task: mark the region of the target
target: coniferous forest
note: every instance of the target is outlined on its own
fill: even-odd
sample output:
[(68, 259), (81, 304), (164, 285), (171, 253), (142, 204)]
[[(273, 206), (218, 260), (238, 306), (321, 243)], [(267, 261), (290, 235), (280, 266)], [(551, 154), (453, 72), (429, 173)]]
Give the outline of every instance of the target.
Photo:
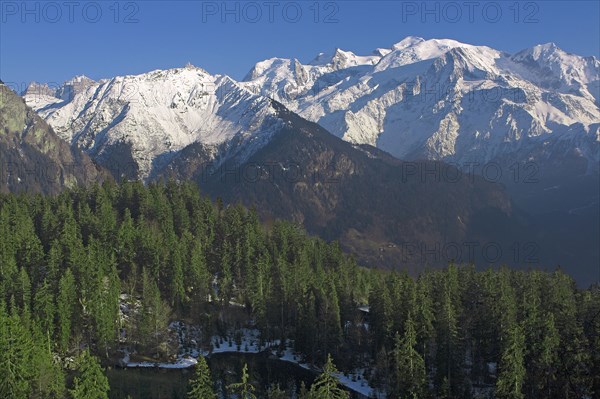
[[(288, 222), (261, 223), (255, 211), (204, 198), (193, 183), (158, 183), (145, 186), (137, 181), (120, 185), (112, 183), (68, 190), (56, 196), (8, 194), (0, 197), (0, 398), (109, 398), (111, 394), (105, 370), (118, 364), (124, 346), (141, 359), (168, 361), (178, 351), (170, 337), (175, 320), (197, 328), (198, 346), (209, 353), (215, 348), (214, 336), (239, 340), (239, 330), (253, 329), (259, 332), (260, 346), (271, 342), (279, 352), (289, 346), (306, 362), (317, 367), (320, 374), (313, 384), (291, 392), (275, 387), (256, 387), (246, 369), (237, 381), (226, 388), (231, 397), (305, 398), (320, 399), (348, 397), (349, 393), (338, 383), (338, 374), (358, 369), (377, 395), (390, 398), (489, 398), (515, 399), (600, 398), (600, 288), (579, 289), (569, 276), (561, 272), (523, 271), (504, 268), (479, 271), (468, 265), (450, 265), (445, 269), (426, 270), (416, 277), (400, 272), (363, 269), (336, 244), (312, 237)], [(199, 357), (189, 389), (189, 398), (215, 398), (217, 394), (203, 355)]]

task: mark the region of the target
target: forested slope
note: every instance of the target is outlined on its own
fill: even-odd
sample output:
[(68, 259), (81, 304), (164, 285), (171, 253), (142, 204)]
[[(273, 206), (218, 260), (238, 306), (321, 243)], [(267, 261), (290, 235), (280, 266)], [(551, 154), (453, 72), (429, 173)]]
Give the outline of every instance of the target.
[[(149, 184), (134, 183), (97, 185), (66, 191), (57, 196), (0, 195), (0, 371), (0, 396), (10, 398), (78, 397), (82, 384), (100, 379), (96, 365), (85, 348), (105, 365), (114, 365), (123, 346), (155, 359), (168, 358), (171, 349), (167, 343), (169, 321), (180, 320), (198, 326), (205, 340), (201, 344), (210, 353), (212, 335), (225, 335), (242, 327), (258, 329), (262, 341), (290, 342), (306, 361), (321, 365), (330, 353), (340, 370), (363, 368), (370, 385), (392, 398), (411, 397), (468, 398), (480, 393), (494, 393), (497, 398), (587, 398), (600, 394), (600, 295), (597, 287), (579, 291), (571, 278), (559, 271), (552, 273), (516, 271), (505, 269), (477, 272), (469, 266), (426, 271), (416, 279), (405, 274), (362, 269), (336, 245), (311, 237), (289, 223), (260, 224), (255, 212), (203, 198), (193, 184)], [(122, 318), (123, 305), (135, 309), (127, 319)], [(246, 316), (233, 320), (226, 315), (236, 312)], [(368, 313), (357, 310), (368, 303)]]

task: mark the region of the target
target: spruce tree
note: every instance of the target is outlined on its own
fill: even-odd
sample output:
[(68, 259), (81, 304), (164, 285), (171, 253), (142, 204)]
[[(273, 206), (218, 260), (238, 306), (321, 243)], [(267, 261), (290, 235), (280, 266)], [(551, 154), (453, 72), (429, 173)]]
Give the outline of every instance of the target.
[(77, 366), (78, 376), (74, 377), (73, 388), (70, 392), (73, 399), (108, 399), (109, 385), (108, 380), (103, 371), (97, 359), (88, 352), (86, 349), (79, 357), (77, 361)]
[(331, 356), (328, 353), (327, 361), (321, 374), (317, 378), (311, 387), (309, 394), (309, 399), (348, 399), (349, 396), (348, 392), (339, 387), (339, 380), (335, 375), (338, 371), (333, 363)]
[(267, 393), (267, 398), (270, 399), (288, 399), (289, 397), (286, 393), (285, 391), (280, 388), (279, 384), (275, 385), (271, 385), (268, 390)]
[(59, 284), (59, 292), (57, 300), (58, 330), (58, 344), (61, 351), (65, 352), (68, 350), (70, 341), (71, 333), (73, 312), (76, 310), (77, 296), (74, 276), (70, 269), (67, 269), (61, 278)]
[(406, 323), (406, 330), (402, 339), (398, 333), (396, 333), (395, 340), (395, 347), (393, 352), (394, 366), (394, 384), (392, 396), (402, 398), (420, 398), (424, 396), (426, 384), (426, 374), (425, 365), (423, 359), (416, 349), (417, 339), (414, 324), (410, 315)]
[(242, 370), (242, 378), (240, 382), (231, 384), (227, 386), (227, 390), (238, 395), (240, 399), (258, 399), (254, 393), (256, 389), (249, 381), (248, 367), (245, 363)]
[(524, 335), (521, 327), (516, 324), (508, 333), (500, 364), (500, 372), (496, 386), (496, 397), (500, 399), (524, 399), (522, 388), (526, 373), (524, 365)]
[(5, 310), (3, 302), (0, 305), (0, 397), (4, 398), (19, 399), (27, 399), (31, 391), (31, 384), (34, 374), (33, 366), (31, 362), (33, 342), (29, 333), (23, 325), (19, 317), (13, 309), (12, 314), (8, 315)]
[(56, 308), (51, 287), (47, 280), (44, 280), (44, 283), (38, 288), (34, 298), (34, 310), (36, 318), (44, 334), (44, 335), (49, 334), (54, 332), (54, 323)]
[(190, 382), (191, 389), (189, 391), (187, 395), (188, 399), (216, 399), (217, 397), (213, 387), (213, 383), (211, 378), (211, 374), (206, 361), (204, 357), (201, 354), (198, 358), (198, 362), (195, 367), (195, 376)]

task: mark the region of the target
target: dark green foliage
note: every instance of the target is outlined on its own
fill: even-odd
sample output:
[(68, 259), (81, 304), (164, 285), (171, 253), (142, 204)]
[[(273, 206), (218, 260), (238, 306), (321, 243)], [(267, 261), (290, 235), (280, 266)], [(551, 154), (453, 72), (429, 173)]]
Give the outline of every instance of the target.
[(339, 382), (337, 377), (335, 375), (338, 371), (333, 363), (331, 356), (328, 354), (327, 360), (324, 366), (323, 371), (315, 381), (311, 387), (309, 394), (309, 399), (347, 399), (349, 396), (347, 392), (338, 386)]
[(414, 323), (409, 314), (403, 339), (397, 332), (395, 338), (395, 344), (393, 352), (393, 364), (394, 370), (392, 391), (394, 397), (404, 398), (423, 397), (426, 391), (426, 375), (425, 364), (423, 359), (416, 349), (417, 345), (417, 338)]
[(256, 389), (253, 384), (249, 380), (248, 367), (245, 363), (242, 370), (241, 382), (233, 383), (227, 386), (227, 390), (231, 393), (235, 394), (241, 399), (258, 399), (254, 393)]
[[(454, 267), (423, 272), (416, 280), (407, 275), (361, 268), (336, 245), (312, 237), (289, 223), (276, 221), (268, 226), (260, 225), (256, 212), (203, 198), (192, 184), (154, 184), (147, 187), (135, 181), (118, 186), (110, 183), (66, 191), (56, 197), (0, 195), (0, 397), (22, 398), (65, 397), (65, 374), (58, 360), (86, 348), (103, 360), (118, 354), (120, 328), (125, 328), (127, 342), (142, 354), (163, 358), (173, 354), (168, 338), (168, 324), (174, 320), (189, 320), (201, 327), (206, 347), (214, 334), (232, 335), (241, 325), (229, 317), (233, 312), (253, 320), (260, 333), (259, 344), (274, 340), (291, 341), (301, 360), (326, 365), (327, 372), (311, 390), (312, 394), (326, 385), (342, 396), (327, 353), (331, 353), (340, 369), (366, 368), (365, 380), (393, 397), (425, 397), (470, 398), (473, 386), (495, 388), (498, 398), (535, 398), (596, 397), (600, 391), (600, 296), (598, 288), (578, 290), (572, 279), (562, 273), (523, 272), (505, 269), (476, 272), (474, 267)], [(127, 319), (119, 319), (120, 300), (132, 309)], [(68, 388), (81, 393), (85, 382), (82, 370), (75, 389), (70, 383)], [(248, 375), (241, 383), (247, 396), (253, 393)], [(281, 397), (282, 391), (272, 386), (270, 397)], [(359, 306), (369, 304), (369, 311), (358, 311)], [(96, 375), (100, 369), (85, 371)]]
[(195, 367), (195, 373), (194, 377), (190, 382), (190, 386), (191, 388), (188, 393), (188, 399), (216, 399), (216, 395), (214, 390), (210, 371), (204, 357), (203, 356), (199, 356), (197, 365)]
[(97, 359), (91, 355), (88, 351), (84, 351), (77, 360), (77, 368), (78, 374), (74, 380), (74, 387), (70, 392), (72, 399), (108, 399), (108, 395), (109, 387), (108, 380)]
[(513, 326), (507, 334), (501, 359), (500, 368), (500, 372), (496, 387), (496, 397), (500, 399), (521, 399), (524, 397), (522, 388), (526, 372), (524, 365), (524, 337), (523, 332), (520, 326)]

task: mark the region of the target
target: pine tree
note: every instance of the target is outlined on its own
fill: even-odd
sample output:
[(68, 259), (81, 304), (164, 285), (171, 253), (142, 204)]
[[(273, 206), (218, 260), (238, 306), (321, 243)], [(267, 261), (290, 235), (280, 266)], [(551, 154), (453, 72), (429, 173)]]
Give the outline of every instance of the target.
[(389, 348), (388, 344), (392, 333), (392, 305), (387, 284), (378, 281), (378, 284), (373, 287), (369, 296), (370, 314), (372, 327), (375, 343), (374, 348), (376, 353), (384, 346)]
[(557, 355), (560, 360), (557, 364), (556, 381), (554, 385), (554, 390), (561, 392), (564, 397), (585, 397), (589, 388), (589, 381), (588, 372), (590, 365), (590, 357), (591, 353), (586, 350), (586, 338), (583, 333), (583, 325), (578, 319), (580, 306), (577, 299), (577, 290), (574, 280), (559, 270), (553, 273), (550, 278), (547, 295), (548, 300), (544, 301), (545, 309), (553, 314), (556, 328), (560, 336), (560, 345), (557, 349)]
[(170, 256), (171, 264), (169, 268), (168, 268), (170, 276), (170, 284), (169, 289), (171, 304), (175, 308), (180, 307), (183, 303), (185, 296), (183, 268), (184, 249), (180, 240), (174, 239), (170, 244), (171, 252)]
[(279, 384), (275, 385), (271, 385), (268, 390), (267, 393), (267, 398), (270, 399), (288, 399), (289, 397), (286, 393), (285, 391), (280, 388)]
[(417, 339), (414, 324), (410, 315), (409, 316), (406, 323), (406, 330), (402, 339), (398, 333), (396, 333), (395, 340), (395, 345), (393, 353), (394, 365), (394, 376), (393, 397), (406, 398), (423, 398), (426, 385), (426, 374), (425, 365), (423, 359), (416, 349)]
[(31, 389), (31, 381), (34, 375), (31, 362), (32, 341), (29, 333), (22, 324), (21, 320), (15, 312), (9, 316), (4, 309), (4, 303), (0, 303), (0, 398), (23, 399), (28, 399)]
[(306, 387), (304, 381), (302, 381), (300, 387), (299, 396), (298, 394), (298, 399), (310, 399), (309, 396), (310, 394)]
[(195, 377), (190, 381), (191, 388), (187, 395), (188, 399), (216, 399), (217, 397), (213, 387), (213, 383), (211, 379), (211, 374), (206, 361), (202, 355), (198, 357), (198, 362), (195, 368)]
[(156, 283), (148, 274), (145, 269), (142, 278), (142, 308), (139, 314), (140, 319), (138, 322), (139, 336), (141, 341), (144, 346), (148, 346), (154, 350), (156, 356), (159, 356), (166, 331), (168, 327), (169, 316), (171, 311), (167, 303), (161, 298), (160, 291)]
[(524, 365), (524, 335), (521, 327), (517, 325), (512, 328), (508, 333), (504, 348), (500, 365), (500, 372), (496, 386), (496, 397), (500, 399), (520, 399), (524, 398), (522, 388), (526, 373)]
[(55, 360), (52, 350), (53, 344), (49, 331), (42, 331), (37, 325), (33, 325), (33, 346), (31, 354), (31, 366), (35, 374), (32, 380), (32, 392), (29, 398), (63, 398), (66, 389), (65, 384), (65, 376), (59, 361)]
[(434, 317), (432, 297), (429, 285), (431, 280), (421, 276), (417, 283), (415, 324), (415, 328), (417, 333), (417, 341), (420, 345), (419, 351), (423, 357), (427, 357), (427, 349), (434, 335)]
[(319, 375), (311, 387), (309, 395), (309, 399), (348, 399), (349, 396), (348, 392), (339, 387), (339, 379), (334, 375), (338, 373), (338, 371), (332, 361), (331, 355), (328, 355), (326, 364), (324, 366), (323, 372)]
[(242, 371), (242, 378), (241, 382), (228, 385), (227, 388), (230, 391), (238, 395), (240, 399), (258, 399), (254, 393), (256, 389), (249, 381), (248, 368), (247, 364), (244, 364)]
[(99, 241), (93, 240), (90, 244), (91, 269), (87, 272), (91, 275), (87, 278), (88, 284), (87, 294), (88, 300), (88, 305), (91, 311), (91, 318), (93, 322), (94, 335), (98, 343), (105, 351), (106, 356), (108, 357), (108, 346), (113, 342), (117, 335), (117, 326), (119, 306), (120, 281), (116, 267), (116, 261), (113, 253), (101, 247)]
[(109, 385), (108, 380), (103, 371), (97, 359), (88, 352), (86, 349), (79, 357), (77, 361), (78, 368), (77, 366), (78, 375), (74, 379), (73, 388), (70, 392), (73, 399), (108, 399)]
[(127, 274), (131, 273), (132, 269), (136, 267), (135, 262), (135, 247), (136, 233), (130, 209), (128, 208), (124, 210), (123, 220), (119, 228), (117, 236), (118, 256), (117, 260), (119, 268), (119, 270), (123, 270)]
[(318, 309), (318, 323), (319, 335), (321, 338), (320, 346), (323, 353), (328, 353), (332, 351), (337, 354), (338, 348), (342, 341), (342, 331), (340, 317), (340, 311), (338, 299), (334, 283), (330, 282), (328, 287), (320, 292), (320, 305)]
[[(436, 323), (437, 334), (436, 339), (437, 345), (436, 358), (437, 366), (436, 385), (440, 393), (449, 389), (451, 395), (458, 396), (462, 390), (460, 386), (462, 382), (462, 365), (464, 361), (464, 355), (462, 351), (458, 326), (458, 317), (459, 313), (455, 304), (453, 288), (453, 285), (448, 276), (443, 276), (440, 301)], [(446, 384), (447, 388), (443, 388)]]
[(30, 315), (31, 309), (31, 284), (29, 274), (24, 266), (20, 268), (18, 284), (15, 290), (17, 301), (23, 313), (24, 320), (28, 320)]
[(38, 288), (34, 298), (34, 312), (44, 334), (49, 334), (54, 332), (54, 322), (56, 310), (53, 295), (51, 288), (46, 279), (43, 284)]
[(233, 260), (231, 246), (228, 241), (225, 241), (222, 246), (221, 250), (220, 267), (221, 272), (219, 276), (219, 299), (223, 305), (228, 305), (232, 295), (233, 291), (233, 278), (231, 269)]
[(70, 269), (67, 269), (61, 278), (59, 284), (59, 292), (57, 300), (58, 328), (58, 341), (60, 349), (64, 352), (68, 350), (71, 335), (72, 321), (72, 317), (76, 307), (76, 290), (74, 277)]
[(209, 272), (207, 268), (206, 259), (201, 244), (199, 240), (195, 240), (192, 245), (189, 266), (189, 284), (191, 287), (192, 304), (198, 307), (207, 302), (211, 291), (211, 281)]

